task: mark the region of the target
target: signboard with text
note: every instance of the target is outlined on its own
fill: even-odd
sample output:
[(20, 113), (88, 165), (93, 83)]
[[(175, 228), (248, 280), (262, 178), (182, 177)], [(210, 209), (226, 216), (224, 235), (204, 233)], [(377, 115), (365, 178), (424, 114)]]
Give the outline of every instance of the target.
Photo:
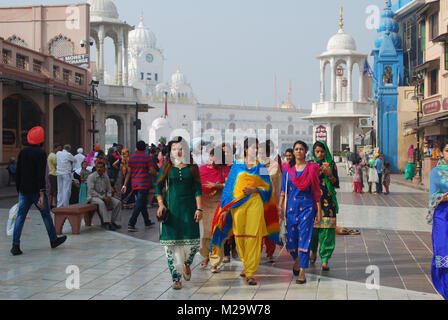
[(427, 115), (439, 112), (441, 109), (441, 102), (440, 100), (436, 100), (424, 104), (423, 107), (423, 114), (426, 115)]
[(65, 62), (79, 67), (88, 69), (89, 67), (89, 56), (86, 54), (78, 54), (80, 55), (75, 55), (62, 57), (63, 61)]
[(324, 141), (325, 143), (329, 142), (327, 140), (327, 131), (326, 127), (321, 125), (322, 126), (318, 126), (315, 131), (315, 135), (316, 141)]

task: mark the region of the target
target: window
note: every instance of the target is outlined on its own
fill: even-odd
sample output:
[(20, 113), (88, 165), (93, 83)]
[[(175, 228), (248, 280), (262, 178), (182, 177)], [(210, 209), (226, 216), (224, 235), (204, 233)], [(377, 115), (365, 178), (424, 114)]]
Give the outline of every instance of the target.
[(61, 35), (60, 35), (56, 37), (50, 42), (49, 49), (50, 55), (51, 55), (58, 58), (66, 56), (70, 56), (74, 54), (74, 46), (73, 42), (69, 39)]
[(438, 23), (438, 13), (436, 13), (430, 17), (431, 39), (432, 39), (436, 38), (439, 34)]
[(293, 135), (294, 133), (294, 127), (291, 125), (289, 125), (288, 128), (288, 135)]
[(71, 72), (70, 70), (63, 69), (63, 80), (67, 82), (70, 80)]
[(20, 54), (17, 54), (16, 57), (16, 67), (22, 69), (27, 69), (27, 57), (24, 56)]
[(422, 21), (420, 24), (420, 33), (421, 47), (422, 51), (425, 51), (426, 49), (426, 21)]
[(430, 75), (430, 95), (434, 95), (438, 93), (438, 71), (439, 70), (435, 69), (431, 71), (429, 75)]
[(445, 56), (445, 70), (448, 70), (448, 43), (445, 43), (445, 54), (444, 52)]
[(75, 73), (75, 83), (80, 86), (83, 85), (83, 75), (79, 73)]
[(157, 83), (158, 81), (158, 74), (156, 73), (155, 72), (154, 79)]
[(11, 51), (7, 50), (4, 49), (2, 52), (2, 63), (5, 64), (11, 64)]
[(405, 23), (405, 49), (409, 49), (409, 51), (412, 47), (412, 23), (410, 20)]
[(33, 59), (33, 72), (37, 73), (41, 73), (42, 71), (42, 61), (36, 60), (37, 59)]
[(57, 66), (53, 66), (53, 77), (56, 79), (60, 79), (60, 74), (59, 76), (60, 68)]

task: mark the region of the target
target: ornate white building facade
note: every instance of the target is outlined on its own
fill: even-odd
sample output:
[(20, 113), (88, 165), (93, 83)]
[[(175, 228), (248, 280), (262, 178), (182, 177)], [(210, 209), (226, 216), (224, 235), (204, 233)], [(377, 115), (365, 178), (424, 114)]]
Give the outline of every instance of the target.
[[(146, 113), (140, 113), (139, 116), (142, 121), (142, 130), (139, 136), (149, 143), (157, 144), (161, 136), (169, 139), (171, 134), (180, 128), (192, 138), (202, 133), (204, 140), (211, 141), (206, 133), (219, 132), (224, 140), (226, 131), (230, 129), (239, 132), (245, 132), (250, 129), (257, 130), (278, 130), (278, 148), (283, 152), (299, 139), (312, 144), (312, 125), (310, 121), (302, 120), (311, 112), (295, 107), (292, 103), (290, 94), (287, 103), (280, 107), (236, 106), (227, 105), (201, 104), (197, 101), (191, 85), (178, 67), (177, 71), (172, 75), (169, 82), (164, 82), (164, 56), (162, 50), (156, 47), (156, 37), (149, 27), (145, 26), (142, 13), (139, 25), (129, 33), (129, 84), (141, 90), (140, 100), (155, 108)], [(165, 96), (167, 101), (168, 115), (165, 119)]]

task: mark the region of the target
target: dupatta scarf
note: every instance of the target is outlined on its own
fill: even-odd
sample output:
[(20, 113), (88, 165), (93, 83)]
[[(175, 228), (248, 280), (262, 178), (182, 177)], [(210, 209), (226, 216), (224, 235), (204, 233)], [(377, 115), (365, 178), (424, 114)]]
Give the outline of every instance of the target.
[(256, 187), (264, 204), (264, 216), (268, 233), (268, 237), (274, 242), (280, 245), (279, 232), (280, 230), (279, 219), (274, 197), (272, 195), (272, 187), (267, 168), (259, 162), (248, 170), (244, 160), (240, 160), (234, 162), (226, 182), (223, 192), (220, 205), (217, 209), (214, 216), (212, 228), (211, 254), (219, 256), (222, 249), (224, 241), (233, 235), (232, 224), (233, 226), (233, 220), (230, 208), (231, 209), (237, 208), (247, 202), (254, 194), (246, 196), (243, 192), (244, 188), (249, 187)]
[(448, 162), (442, 159), (438, 163), (437, 167), (433, 169), (433, 172), (431, 172), (430, 189), (429, 209), (428, 211), (427, 220), (429, 224), (432, 224), (434, 211), (439, 206), (442, 201), (443, 197), (448, 194)]
[[(334, 187), (331, 183), (330, 179), (325, 174), (325, 179), (326, 185), (332, 199), (335, 206), (336, 214), (339, 212), (339, 207), (337, 199), (336, 192)], [(325, 146), (325, 157), (323, 161), (329, 164), (333, 174), (334, 174), (332, 166), (334, 162), (330, 151), (327, 145), (324, 141), (318, 141), (321, 143)], [(313, 157), (315, 162), (319, 164), (321, 162), (315, 155), (315, 146), (314, 144), (313, 151)]]
[(316, 163), (308, 163), (305, 169), (301, 175), (297, 178), (295, 166), (291, 167), (289, 163), (285, 167), (291, 179), (293, 184), (301, 191), (305, 191), (311, 187), (311, 190), (315, 204), (316, 209), (317, 207), (317, 203), (319, 203), (321, 199), (321, 193), (319, 175), (319, 165)]

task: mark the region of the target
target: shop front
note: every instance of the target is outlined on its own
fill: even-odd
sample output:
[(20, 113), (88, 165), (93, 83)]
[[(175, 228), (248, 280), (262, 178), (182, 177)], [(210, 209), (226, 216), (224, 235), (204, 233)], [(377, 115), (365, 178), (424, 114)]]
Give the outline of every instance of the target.
[(438, 151), (441, 143), (444, 139), (448, 139), (448, 97), (444, 98), (437, 96), (423, 101), (421, 111), (423, 115), (418, 124), (416, 120), (410, 121), (405, 124), (406, 129), (412, 129), (415, 134), (419, 130), (421, 139), (420, 143), (421, 147), (422, 171), (422, 182), (424, 185), (429, 187), (429, 182), (431, 170), (437, 165), (439, 159), (439, 155)]

